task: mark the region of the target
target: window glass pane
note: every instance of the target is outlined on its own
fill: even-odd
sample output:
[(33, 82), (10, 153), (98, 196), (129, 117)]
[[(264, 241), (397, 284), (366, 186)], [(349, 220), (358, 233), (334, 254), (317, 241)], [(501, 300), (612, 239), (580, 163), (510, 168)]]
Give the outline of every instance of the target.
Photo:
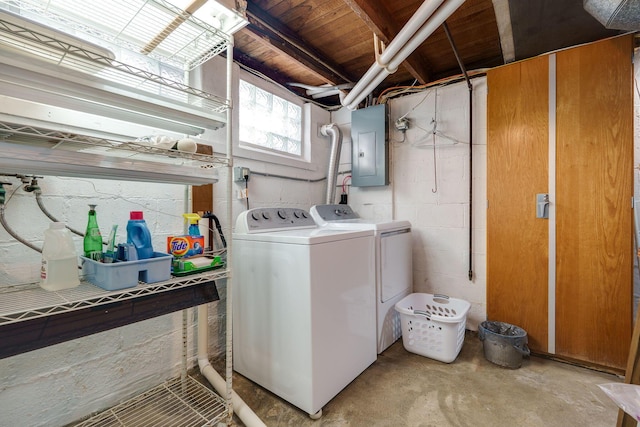
[(286, 154), (298, 156), (302, 156), (302, 144), (301, 107), (240, 79), (239, 102), (239, 135), (242, 146), (258, 146)]
[(290, 145), (289, 150), (290, 148), (290, 152), (294, 152), (300, 154), (301, 154), (301, 142), (302, 141), (289, 139)]
[(298, 106), (294, 104), (289, 103), (288, 106), (289, 107), (288, 112), (289, 117), (299, 120), (300, 120), (301, 114), (301, 108)]
[(279, 117), (286, 117), (287, 107), (288, 102), (283, 99), (278, 97), (274, 97), (273, 110), (273, 112), (274, 116)]
[(256, 96), (255, 102), (257, 106), (259, 106), (263, 108), (268, 111), (270, 109), (271, 105), (271, 94), (261, 89), (257, 88), (255, 88)]

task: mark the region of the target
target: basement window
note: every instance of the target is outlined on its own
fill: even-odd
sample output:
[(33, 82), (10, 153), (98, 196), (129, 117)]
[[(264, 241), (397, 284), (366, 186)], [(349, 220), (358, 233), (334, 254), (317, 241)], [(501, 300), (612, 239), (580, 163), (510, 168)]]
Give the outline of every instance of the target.
[(295, 158), (303, 158), (302, 129), (302, 107), (280, 97), (253, 84), (241, 79), (239, 83), (239, 133), (240, 147), (263, 151)]

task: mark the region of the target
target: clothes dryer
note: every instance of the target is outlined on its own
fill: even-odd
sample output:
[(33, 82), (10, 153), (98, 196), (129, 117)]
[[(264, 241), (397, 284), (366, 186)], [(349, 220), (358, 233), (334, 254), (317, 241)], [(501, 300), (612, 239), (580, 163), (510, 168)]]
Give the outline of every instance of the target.
[(373, 230), (341, 230), (318, 227), (307, 211), (290, 208), (260, 208), (242, 212), (237, 220), (233, 240), (233, 280), (232, 285), (234, 370), (313, 416), (319, 416), (324, 405), (377, 359), (376, 347)]
[(403, 298), (411, 293), (413, 288), (412, 261), (412, 247), (411, 224), (407, 221), (372, 221), (361, 218), (349, 205), (339, 204), (314, 205), (310, 210), (311, 215), (318, 225), (326, 229), (343, 230), (374, 230), (375, 261), (377, 351), (378, 355), (401, 337), (402, 333), (399, 315), (394, 308), (395, 304)]

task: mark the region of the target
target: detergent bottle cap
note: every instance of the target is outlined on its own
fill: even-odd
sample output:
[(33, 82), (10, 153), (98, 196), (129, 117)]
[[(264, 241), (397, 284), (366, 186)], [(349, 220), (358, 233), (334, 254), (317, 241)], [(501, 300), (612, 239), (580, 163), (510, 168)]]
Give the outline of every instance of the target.
[(186, 213), (182, 216), (186, 219), (184, 220), (189, 222), (189, 224), (198, 224), (198, 222), (201, 218), (200, 217), (197, 213)]
[(130, 220), (143, 220), (143, 212), (141, 211), (130, 211)]

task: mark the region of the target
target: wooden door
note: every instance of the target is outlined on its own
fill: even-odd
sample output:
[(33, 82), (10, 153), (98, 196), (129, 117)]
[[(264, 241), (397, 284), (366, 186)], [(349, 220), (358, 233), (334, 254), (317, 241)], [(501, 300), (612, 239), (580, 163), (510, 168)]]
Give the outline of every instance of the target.
[(557, 84), (556, 109), (557, 113), (556, 224), (556, 354), (614, 368), (625, 369), (632, 331), (632, 290), (633, 246), (632, 204), (633, 188), (633, 136), (632, 35), (578, 47), (557, 53)]
[(530, 60), (491, 70), (486, 74), (489, 92), (487, 111), (488, 132), (487, 233), (487, 319), (515, 324), (525, 329), (528, 334), (530, 347), (536, 351), (547, 352), (548, 330), (548, 220), (536, 218), (535, 204), (537, 193), (548, 193), (548, 57), (539, 57)]

